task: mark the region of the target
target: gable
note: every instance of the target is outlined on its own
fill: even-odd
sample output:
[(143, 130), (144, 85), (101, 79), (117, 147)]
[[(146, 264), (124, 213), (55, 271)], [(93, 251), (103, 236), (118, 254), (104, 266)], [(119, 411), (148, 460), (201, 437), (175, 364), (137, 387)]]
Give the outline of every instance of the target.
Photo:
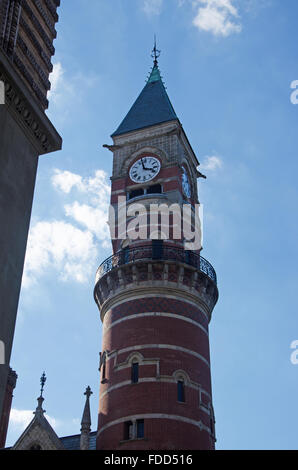
[(11, 450), (63, 450), (65, 449), (63, 445), (53, 429), (45, 418), (41, 420), (34, 418), (13, 447), (12, 446)]

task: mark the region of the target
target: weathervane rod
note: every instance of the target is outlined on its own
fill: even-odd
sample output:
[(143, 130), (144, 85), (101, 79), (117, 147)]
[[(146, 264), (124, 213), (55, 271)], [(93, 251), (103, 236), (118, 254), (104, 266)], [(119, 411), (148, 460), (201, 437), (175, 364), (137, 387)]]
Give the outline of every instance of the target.
[(151, 53), (152, 58), (154, 58), (154, 66), (157, 66), (158, 62), (157, 58), (158, 59), (159, 58), (161, 51), (157, 49), (156, 42), (156, 35), (154, 35), (154, 47), (152, 51), (152, 55)]

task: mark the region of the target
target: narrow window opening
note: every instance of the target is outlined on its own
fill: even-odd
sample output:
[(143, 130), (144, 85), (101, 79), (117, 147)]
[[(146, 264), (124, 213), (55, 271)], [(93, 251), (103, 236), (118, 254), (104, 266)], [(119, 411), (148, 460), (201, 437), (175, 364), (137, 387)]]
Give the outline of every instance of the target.
[(181, 402), (185, 402), (185, 394), (184, 385), (184, 381), (180, 380), (179, 380), (177, 384), (177, 389), (178, 401)]
[(211, 435), (214, 436), (214, 425), (212, 417), (210, 419), (210, 427)]
[(133, 423), (132, 421), (128, 421), (124, 423), (124, 440), (128, 440), (133, 439)]
[(129, 256), (130, 252), (129, 250), (129, 246), (128, 246), (122, 249), (122, 262), (123, 264), (127, 264), (129, 261)]
[(135, 437), (140, 438), (144, 438), (144, 421), (142, 418), (141, 420), (137, 420), (137, 436)]
[(162, 259), (163, 255), (163, 240), (152, 240), (152, 259)]
[(147, 194), (158, 194), (162, 193), (162, 188), (160, 184), (155, 184), (157, 185), (153, 185), (147, 188)]
[(132, 364), (131, 371), (131, 379), (132, 383), (137, 383), (139, 379), (139, 363), (136, 362)]
[(130, 192), (129, 195), (129, 199), (132, 199), (136, 197), (144, 195), (144, 189), (140, 188), (142, 189), (137, 189)]
[(100, 354), (100, 365), (99, 369), (101, 370), (101, 381), (104, 382), (106, 378), (106, 351), (104, 351), (104, 352)]

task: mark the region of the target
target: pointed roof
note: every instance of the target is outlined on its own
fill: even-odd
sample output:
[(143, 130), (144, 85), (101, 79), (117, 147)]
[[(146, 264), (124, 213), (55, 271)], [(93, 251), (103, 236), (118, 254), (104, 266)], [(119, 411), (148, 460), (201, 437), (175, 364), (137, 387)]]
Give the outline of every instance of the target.
[(38, 404), (34, 414), (35, 416), (12, 448), (14, 450), (27, 450), (34, 446), (38, 445), (39, 448), (43, 450), (65, 450), (64, 446), (45, 416), (45, 411), (42, 407), (44, 399), (42, 395), (43, 393), (44, 385), (46, 381), (45, 373), (42, 374), (41, 381), (41, 395), (37, 398)]
[(145, 86), (128, 113), (118, 128), (112, 135), (112, 137), (165, 122), (174, 120), (178, 120), (177, 116), (171, 103), (168, 96), (159, 71), (157, 60), (155, 59), (153, 67), (150, 75)]
[(91, 423), (90, 404), (90, 397), (93, 393), (91, 390), (90, 386), (88, 386), (84, 394), (86, 396), (86, 400), (82, 418), (81, 423), (81, 431), (89, 431), (90, 433), (91, 427)]

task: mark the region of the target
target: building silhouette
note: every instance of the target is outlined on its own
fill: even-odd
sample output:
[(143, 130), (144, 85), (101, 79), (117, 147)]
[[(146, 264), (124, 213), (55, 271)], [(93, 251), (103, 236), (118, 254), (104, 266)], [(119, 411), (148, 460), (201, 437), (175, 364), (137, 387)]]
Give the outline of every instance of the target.
[(62, 140), (45, 113), (48, 106), (47, 93), (50, 88), (49, 75), (52, 70), (51, 58), (55, 51), (53, 44), (56, 34), (55, 25), (58, 20), (57, 9), (61, 0), (0, 0), (0, 173), (0, 384), (0, 441), (2, 445), (5, 440), (7, 428), (7, 418), (9, 414), (12, 394), (11, 377), (9, 366), (15, 326), (27, 239), (39, 156), (61, 149)]

